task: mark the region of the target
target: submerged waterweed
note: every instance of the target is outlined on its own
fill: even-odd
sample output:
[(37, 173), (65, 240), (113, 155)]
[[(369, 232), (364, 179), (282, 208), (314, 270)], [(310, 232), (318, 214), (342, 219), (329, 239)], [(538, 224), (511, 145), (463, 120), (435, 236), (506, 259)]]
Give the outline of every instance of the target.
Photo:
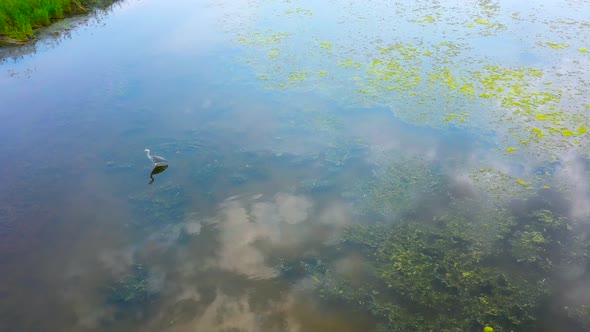
[[(400, 221), (390, 226), (379, 224), (349, 227), (344, 234), (341, 243), (341, 251), (354, 250), (361, 253), (369, 265), (367, 278), (359, 285), (346, 276), (323, 266), (321, 270), (312, 268), (310, 272), (317, 278), (319, 292), (323, 297), (340, 299), (366, 310), (380, 320), (387, 331), (468, 331), (482, 328), (486, 332), (498, 329), (509, 331), (519, 329), (533, 330), (535, 323), (535, 314), (547, 299), (550, 291), (546, 281), (557, 266), (552, 265), (555, 259), (567, 260), (575, 259), (581, 239), (574, 236), (567, 219), (555, 217), (549, 210), (531, 211), (526, 218), (512, 218), (507, 210), (488, 207), (473, 216), (473, 206), (483, 207), (484, 201), (471, 200), (455, 201), (445, 213), (431, 221)], [(557, 250), (549, 254), (548, 247)]]

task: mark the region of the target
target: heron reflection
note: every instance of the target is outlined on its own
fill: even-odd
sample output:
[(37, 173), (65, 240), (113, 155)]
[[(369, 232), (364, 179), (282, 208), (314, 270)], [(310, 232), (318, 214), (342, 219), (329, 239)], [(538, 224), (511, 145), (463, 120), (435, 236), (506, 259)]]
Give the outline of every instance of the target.
[(165, 171), (169, 166), (167, 165), (157, 165), (159, 166), (155, 166), (151, 172), (150, 177), (151, 181), (148, 183), (151, 184), (155, 181), (154, 176), (154, 175), (159, 174)]

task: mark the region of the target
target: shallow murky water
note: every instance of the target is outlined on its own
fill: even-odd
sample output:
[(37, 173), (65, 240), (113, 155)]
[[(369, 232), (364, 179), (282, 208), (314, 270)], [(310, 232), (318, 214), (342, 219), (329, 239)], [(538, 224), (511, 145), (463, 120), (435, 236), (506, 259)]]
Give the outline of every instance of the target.
[[(0, 154), (4, 158), (0, 184), (0, 331), (468, 331), (590, 330), (588, 219), (590, 213), (589, 158), (590, 146), (590, 1), (547, 0), (529, 4), (507, 1), (300, 1), (128, 0), (84, 22), (57, 39), (43, 39), (25, 55), (0, 62)], [(145, 147), (169, 160), (168, 168), (155, 169), (144, 153)]]

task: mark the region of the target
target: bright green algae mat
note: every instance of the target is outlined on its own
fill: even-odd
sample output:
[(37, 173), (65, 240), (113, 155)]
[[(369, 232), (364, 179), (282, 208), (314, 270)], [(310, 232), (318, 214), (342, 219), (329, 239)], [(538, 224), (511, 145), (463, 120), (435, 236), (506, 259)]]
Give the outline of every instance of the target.
[(590, 43), (590, 21), (581, 14), (588, 11), (584, 5), (565, 1), (565, 10), (551, 10), (559, 7), (557, 1), (546, 6), (516, 5), (501, 1), (446, 1), (433, 4), (427, 1), (403, 2), (374, 1), (368, 4), (349, 1), (330, 1), (331, 15), (326, 15), (326, 8), (304, 1), (284, 1), (278, 4), (261, 1), (256, 4), (258, 13), (268, 24), (251, 23), (238, 10), (227, 17), (227, 29), (234, 32), (236, 42), (253, 50), (244, 60), (251, 65), (264, 85), (270, 89), (288, 89), (315, 90), (319, 93), (332, 94), (337, 90), (345, 91), (342, 105), (388, 106), (399, 119), (415, 124), (440, 128), (459, 127), (487, 132), (498, 136), (499, 150), (513, 154), (553, 155), (565, 150), (581, 151), (587, 155), (589, 145), (590, 76), (585, 69), (590, 62), (587, 50)]

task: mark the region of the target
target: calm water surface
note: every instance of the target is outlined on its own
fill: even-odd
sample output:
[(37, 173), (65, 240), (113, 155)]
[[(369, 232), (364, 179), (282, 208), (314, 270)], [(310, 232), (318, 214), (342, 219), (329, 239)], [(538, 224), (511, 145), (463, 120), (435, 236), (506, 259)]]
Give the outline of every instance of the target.
[[(344, 230), (355, 225), (422, 223), (443, 219), (461, 199), (479, 196), (492, 211), (540, 206), (571, 220), (571, 227), (583, 235), (590, 211), (588, 115), (590, 108), (590, 2), (548, 0), (529, 5), (507, 1), (419, 1), (415, 2), (299, 1), (128, 0), (71, 31), (68, 36), (39, 42), (34, 53), (0, 63), (0, 154), (4, 158), (0, 182), (0, 331), (356, 331), (389, 330), (359, 301), (348, 301), (322, 293), (332, 275), (341, 276), (361, 290), (373, 275), (365, 254), (339, 246)], [(590, 280), (583, 257), (575, 263), (551, 270), (551, 296), (538, 306), (547, 320), (536, 324), (543, 331), (590, 329)], [(143, 152), (145, 148), (170, 160), (168, 168), (150, 178), (153, 166)], [(293, 273), (287, 262), (310, 262), (309, 257), (321, 257), (322, 273), (316, 267)], [(487, 224), (477, 234), (494, 234)]]

